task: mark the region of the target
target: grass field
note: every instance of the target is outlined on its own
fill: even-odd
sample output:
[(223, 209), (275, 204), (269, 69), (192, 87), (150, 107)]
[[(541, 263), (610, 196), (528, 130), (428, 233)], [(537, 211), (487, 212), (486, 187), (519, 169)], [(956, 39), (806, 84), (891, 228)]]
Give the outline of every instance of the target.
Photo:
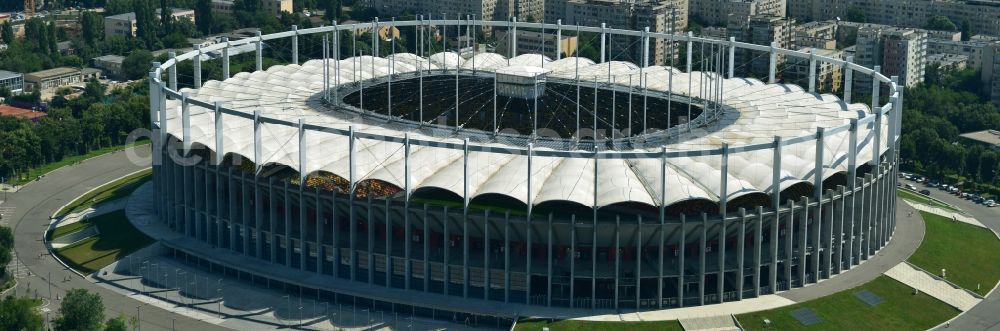
[(29, 169), (27, 174), (22, 178), (11, 178), (7, 183), (16, 186), (23, 185), (33, 180), (37, 177), (48, 173), (61, 167), (68, 165), (101, 155), (122, 150), (136, 146), (148, 145), (151, 141), (147, 139), (138, 141), (131, 145), (123, 145), (113, 146), (91, 151), (85, 154), (65, 157), (61, 160), (43, 165), (37, 168)]
[[(736, 317), (746, 330), (766, 330), (762, 319), (767, 318), (771, 323), (771, 329), (782, 330), (926, 330), (957, 315), (959, 310), (923, 293), (914, 295), (912, 288), (886, 276), (881, 277), (853, 289), (837, 293), (811, 301), (777, 309), (740, 315)], [(789, 313), (800, 308), (809, 308), (822, 319), (821, 323), (805, 326)], [(867, 289), (885, 301), (873, 307), (856, 298), (854, 294)]]
[[(986, 229), (960, 222), (956, 222), (947, 218), (934, 214), (921, 212), (926, 225), (926, 233), (923, 241), (915, 253), (907, 260), (928, 272), (939, 274), (942, 268), (947, 269), (947, 280), (952, 282), (964, 288), (984, 295), (995, 286), (1000, 277), (1000, 242), (992, 232)], [(977, 284), (981, 284), (981, 289), (977, 291)]]
[(91, 273), (117, 260), (121, 257), (129, 254), (150, 244), (154, 241), (132, 226), (126, 217), (124, 210), (120, 210), (92, 218), (91, 223), (98, 227), (100, 234), (80, 241), (72, 245), (56, 250), (56, 254), (73, 269), (85, 273)]
[(524, 319), (517, 322), (515, 331), (540, 331), (544, 327), (548, 327), (550, 331), (579, 330), (606, 331), (626, 330), (643, 331), (671, 331), (673, 330), (682, 331), (683, 329), (678, 321), (636, 322), (604, 322), (590, 321), (568, 320), (561, 320), (550, 323), (544, 319)]
[(147, 169), (103, 185), (96, 189), (78, 198), (61, 209), (56, 214), (57, 217), (61, 217), (67, 214), (84, 210), (92, 206), (104, 202), (126, 197), (133, 192), (140, 186), (151, 179), (151, 169)]
[(53, 230), (46, 234), (46, 239), (49, 240), (55, 239), (63, 236), (69, 234), (73, 233), (88, 227), (92, 226), (91, 219), (84, 219), (84, 220), (74, 223), (54, 228)]
[(920, 203), (953, 211), (957, 212), (961, 212), (961, 211), (949, 205), (942, 203), (923, 195), (918, 193), (914, 193), (906, 190), (897, 190), (898, 194), (898, 197), (908, 200)]

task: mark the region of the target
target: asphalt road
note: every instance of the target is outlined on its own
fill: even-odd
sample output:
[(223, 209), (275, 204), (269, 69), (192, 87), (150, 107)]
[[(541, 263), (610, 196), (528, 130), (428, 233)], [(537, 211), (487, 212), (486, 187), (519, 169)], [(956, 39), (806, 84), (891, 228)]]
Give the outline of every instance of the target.
[[(64, 297), (66, 291), (75, 288), (84, 288), (101, 296), (106, 309), (106, 317), (111, 318), (122, 313), (135, 317), (139, 306), (140, 326), (141, 330), (225, 330), (216, 325), (196, 320), (155, 307), (142, 304), (138, 301), (103, 288), (73, 273), (64, 267), (48, 254), (42, 239), (51, 215), (63, 205), (93, 188), (133, 172), (149, 166), (150, 162), (148, 158), (138, 162), (131, 162), (124, 151), (84, 161), (80, 164), (59, 169), (24, 187), (18, 192), (8, 194), (3, 205), (3, 221), (14, 229), (16, 255), (30, 273), (22, 271), (17, 274), (25, 278), (18, 279), (17, 294), (22, 295), (27, 292), (42, 298), (49, 298), (49, 286), (46, 280), (51, 274), (51, 297)], [(59, 300), (55, 300), (44, 308), (50, 310), (49, 317), (53, 319), (58, 315)], [(149, 156), (149, 145), (135, 148), (135, 154)]]
[[(983, 330), (1000, 331), (1000, 289), (992, 293), (979, 304), (946, 326), (942, 326), (939, 330)], [(989, 208), (947, 193), (942, 190), (927, 187), (922, 184), (907, 180), (901, 179), (902, 183), (915, 185), (918, 190), (925, 189), (931, 190), (931, 197), (958, 207), (996, 232), (1000, 233), (1000, 207)]]

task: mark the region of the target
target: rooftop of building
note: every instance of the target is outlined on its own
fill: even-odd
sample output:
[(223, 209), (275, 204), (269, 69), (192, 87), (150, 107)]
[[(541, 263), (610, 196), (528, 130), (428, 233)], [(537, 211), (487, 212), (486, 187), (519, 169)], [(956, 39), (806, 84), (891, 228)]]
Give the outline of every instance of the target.
[(965, 133), (960, 135), (961, 137), (972, 140), (977, 141), (995, 146), (1000, 146), (1000, 131), (996, 130), (984, 130), (980, 131)]
[(116, 55), (104, 55), (96, 57), (92, 59), (96, 61), (109, 62), (115, 62), (119, 63), (123, 62), (123, 61), (125, 57), (124, 56)]
[[(130, 20), (128, 21), (136, 20), (136, 16), (134, 12), (124, 13), (120, 14), (107, 16), (105, 19)], [(171, 14), (191, 14), (195, 11), (193, 9), (179, 8), (171, 8)], [(160, 13), (160, 9), (158, 7), (155, 11), (157, 15)]]
[(45, 79), (57, 77), (66, 75), (75, 74), (79, 74), (80, 70), (75, 68), (65, 67), (60, 67), (34, 72), (30, 73), (25, 76), (29, 76), (40, 79)]
[(129, 13), (125, 13), (114, 15), (106, 16), (105, 19), (122, 20), (127, 20), (131, 21), (136, 19), (136, 16), (134, 12), (127, 12)]
[[(820, 56), (833, 57), (837, 58), (841, 56), (844, 52), (843, 50), (829, 49), (825, 49), (816, 48), (815, 49), (816, 55)], [(809, 47), (803, 47), (797, 50), (800, 52), (808, 53), (815, 48), (813, 48)]]
[(0, 80), (3, 80), (15, 77), (22, 76), (22, 74), (20, 73), (13, 72), (4, 70), (0, 70)]
[(31, 120), (35, 120), (39, 118), (47, 116), (47, 113), (26, 109), (14, 107), (6, 105), (0, 105), (0, 115), (7, 116), (11, 116), (24, 119)]

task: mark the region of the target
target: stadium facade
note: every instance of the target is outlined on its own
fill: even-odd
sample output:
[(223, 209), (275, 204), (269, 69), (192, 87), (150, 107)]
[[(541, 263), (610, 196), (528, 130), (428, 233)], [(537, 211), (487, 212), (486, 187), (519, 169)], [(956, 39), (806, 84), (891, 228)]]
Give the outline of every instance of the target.
[[(511, 317), (564, 311), (655, 310), (740, 300), (793, 289), (836, 276), (873, 256), (892, 236), (895, 223), (896, 149), (900, 129), (901, 95), (894, 79), (845, 61), (771, 47), (678, 35), (550, 24), (456, 20), (427, 20), (338, 25), (285, 32), (216, 45), (173, 57), (150, 72), (155, 184), (159, 219), (183, 237), (230, 250), (247, 263), (238, 264), (183, 246), (184, 240), (163, 242), (176, 254), (202, 265), (260, 283), (288, 285), (318, 296), (477, 316)], [(470, 31), (526, 28), (600, 36), (602, 55), (606, 38), (634, 38), (638, 46), (661, 38), (688, 51), (674, 64), (546, 57), (507, 50), (464, 53), (430, 51), (462, 33)], [(379, 24), (393, 24), (409, 37), (410, 53), (374, 49), (370, 55), (344, 56), (341, 51), (360, 29), (376, 31)], [(808, 88), (778, 83), (777, 54), (808, 58), (813, 72)], [(845, 97), (815, 93), (815, 67), (822, 61), (846, 68)], [(767, 81), (733, 76), (737, 47), (772, 58)], [(257, 70), (230, 75), (227, 49), (255, 44)], [(851, 101), (853, 74), (872, 77), (875, 108)], [(222, 51), (223, 79), (202, 82), (203, 53)], [(264, 50), (284, 42), (291, 50), (291, 63), (262, 69)], [(311, 36), (322, 37), (322, 55), (299, 64), (299, 40)], [(194, 61), (193, 86), (178, 89), (178, 62)], [(879, 94), (887, 91), (890, 103), (878, 106)]]

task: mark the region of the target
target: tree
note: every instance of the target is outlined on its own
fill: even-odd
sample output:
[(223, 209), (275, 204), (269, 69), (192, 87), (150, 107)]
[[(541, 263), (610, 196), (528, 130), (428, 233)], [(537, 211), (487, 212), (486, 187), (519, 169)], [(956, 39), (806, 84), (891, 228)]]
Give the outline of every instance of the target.
[(964, 41), (968, 41), (970, 40), (973, 33), (971, 25), (971, 21), (967, 18), (962, 19), (961, 31), (962, 35), (960, 39)]
[(169, 35), (172, 31), (171, 26), (172, 10), (168, 5), (167, 0), (160, 0), (160, 15), (161, 35)]
[(195, 6), (195, 21), (197, 25), (198, 30), (202, 33), (207, 35), (211, 34), (213, 22), (213, 17), (211, 5), (211, 0), (197, 0)]
[(122, 69), (127, 79), (131, 80), (143, 78), (149, 71), (151, 62), (153, 61), (153, 56), (149, 51), (140, 49), (139, 50), (135, 50), (124, 59), (122, 65)]
[(83, 13), (81, 18), (82, 30), (82, 36), (87, 45), (91, 46), (95, 46), (103, 34), (103, 19), (99, 14), (88, 11)]
[(60, 331), (81, 330), (99, 330), (104, 320), (104, 307), (101, 297), (84, 289), (72, 289), (66, 293), (59, 309), (60, 317), (55, 320), (55, 329)]
[(847, 15), (847, 20), (851, 22), (855, 22), (866, 23), (866, 16), (864, 11), (861, 7), (852, 5), (848, 8)]
[(324, 5), (324, 19), (327, 21), (338, 20), (342, 17), (343, 13), (342, 8), (342, 4), (340, 0), (322, 0)]
[(925, 28), (930, 30), (945, 31), (955, 31), (959, 29), (948, 17), (939, 15), (938, 16), (934, 16), (928, 19), (928, 21), (925, 26)]
[(14, 42), (14, 35), (13, 28), (9, 20), (0, 25), (0, 37), (4, 42), (9, 44)]
[(39, 301), (26, 298), (16, 298), (11, 295), (0, 301), (0, 330), (40, 331), (44, 329), (44, 320), (36, 308), (39, 304)]
[(125, 315), (121, 314), (116, 317), (108, 320), (105, 324), (104, 331), (129, 331), (128, 321)]
[(133, 3), (133, 12), (135, 13), (136, 21), (136, 37), (144, 43), (145, 43), (146, 48), (153, 48), (155, 43), (156, 33), (154, 18), (154, 11), (148, 0), (135, 0)]

